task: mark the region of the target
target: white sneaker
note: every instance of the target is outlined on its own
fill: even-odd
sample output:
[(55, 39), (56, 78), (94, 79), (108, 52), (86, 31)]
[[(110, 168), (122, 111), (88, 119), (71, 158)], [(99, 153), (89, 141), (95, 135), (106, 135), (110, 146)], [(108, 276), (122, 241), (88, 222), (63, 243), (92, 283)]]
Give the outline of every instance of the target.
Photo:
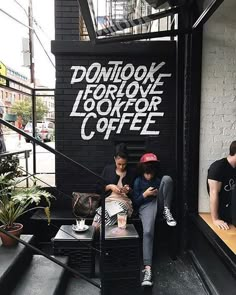
[(173, 217), (171, 213), (169, 208), (165, 207), (164, 208), (163, 215), (166, 221), (169, 226), (176, 226), (177, 223)]
[(144, 273), (144, 277), (142, 282), (141, 285), (142, 286), (152, 286), (153, 284), (152, 277), (152, 273), (151, 269), (147, 269), (145, 268), (142, 272)]

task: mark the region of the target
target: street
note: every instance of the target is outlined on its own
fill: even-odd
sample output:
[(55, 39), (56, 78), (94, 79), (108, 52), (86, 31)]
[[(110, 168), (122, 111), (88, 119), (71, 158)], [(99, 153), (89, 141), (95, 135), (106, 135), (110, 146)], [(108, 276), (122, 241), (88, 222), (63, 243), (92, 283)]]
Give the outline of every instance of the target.
[[(40, 146), (36, 145), (36, 173), (37, 173), (36, 177), (44, 181), (51, 186), (55, 186), (55, 155)], [(15, 151), (20, 150), (31, 149), (30, 156), (28, 159), (28, 169), (29, 173), (33, 174), (33, 148), (32, 143), (26, 143), (25, 139), (22, 135), (21, 138), (17, 133), (13, 132), (9, 132), (4, 135), (6, 146), (7, 151)], [(26, 166), (24, 155), (23, 153), (19, 155), (20, 162), (20, 166), (25, 170)], [(53, 148), (55, 147), (55, 142), (47, 142), (48, 145)], [(42, 186), (48, 186), (41, 181), (37, 183)], [(49, 173), (51, 174), (44, 174)]]

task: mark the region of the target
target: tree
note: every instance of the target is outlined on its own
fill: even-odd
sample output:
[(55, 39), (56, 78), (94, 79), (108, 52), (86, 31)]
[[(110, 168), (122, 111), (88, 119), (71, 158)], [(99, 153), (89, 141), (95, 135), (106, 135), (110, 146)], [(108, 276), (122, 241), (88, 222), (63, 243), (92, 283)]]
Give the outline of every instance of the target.
[[(12, 113), (16, 113), (18, 117), (19, 116), (22, 116), (24, 124), (25, 125), (28, 121), (32, 121), (32, 103), (31, 99), (27, 99), (20, 101), (16, 101), (12, 106)], [(36, 98), (36, 121), (42, 121), (45, 115), (48, 111), (48, 108), (40, 98)]]

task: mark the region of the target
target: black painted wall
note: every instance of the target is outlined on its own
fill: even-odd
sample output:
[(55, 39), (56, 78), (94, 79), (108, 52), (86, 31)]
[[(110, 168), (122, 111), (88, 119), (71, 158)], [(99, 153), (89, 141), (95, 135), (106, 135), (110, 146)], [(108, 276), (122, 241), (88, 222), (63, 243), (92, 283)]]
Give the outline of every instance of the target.
[[(148, 151), (157, 153), (161, 161), (162, 170), (176, 178), (177, 157), (176, 132), (176, 42), (169, 41), (138, 42), (100, 45), (96, 45), (89, 42), (79, 42), (74, 28), (76, 27), (75, 1), (64, 1), (56, 0), (56, 39), (52, 44), (52, 51), (56, 57), (56, 86), (55, 109), (56, 135), (56, 149), (100, 175), (104, 165), (112, 162), (116, 143), (126, 142), (129, 150), (130, 163), (135, 165), (143, 152)], [(96, 183), (96, 177), (82, 168), (77, 168), (57, 158), (56, 163), (56, 184), (59, 189), (66, 192), (76, 191), (93, 191)], [(119, 97), (118, 92), (114, 91), (114, 96), (108, 94), (105, 98), (111, 101), (111, 110), (104, 115), (98, 114), (97, 109), (99, 102), (105, 97), (94, 99), (95, 86), (85, 101), (83, 92), (78, 108), (74, 105), (79, 91), (85, 91), (89, 84), (97, 84), (97, 88), (103, 83), (105, 88), (110, 87), (119, 87), (123, 83), (119, 79), (123, 73), (128, 78), (124, 86), (123, 92), (134, 89), (134, 80), (139, 84), (137, 92), (133, 97), (121, 96), (120, 118), (118, 112), (111, 113)], [(99, 63), (106, 72), (110, 66), (108, 62), (120, 61), (120, 74), (116, 82), (111, 76), (105, 82), (106, 78), (97, 79), (93, 82), (86, 81), (86, 76), (77, 83), (73, 83), (72, 77), (79, 78), (83, 72), (79, 69), (76, 75), (74, 66), (82, 66), (87, 73), (90, 66), (94, 64), (94, 68), (88, 77), (92, 79), (93, 74), (96, 69), (94, 63)], [(145, 79), (146, 75), (138, 82), (130, 72), (131, 68), (135, 70), (141, 66), (149, 72), (150, 68), (155, 68), (159, 65), (160, 69), (149, 75), (149, 79)], [(99, 132), (96, 126), (99, 120), (109, 121), (115, 119), (110, 135), (106, 137), (104, 132)], [(134, 104), (138, 102), (141, 114), (135, 125), (136, 129), (140, 128), (140, 130), (131, 130), (132, 121), (138, 111), (132, 104), (128, 107), (127, 103)], [(141, 134), (148, 117), (152, 111), (152, 121), (149, 125), (147, 134)], [(140, 89), (142, 86), (144, 91), (149, 87), (154, 87), (155, 81), (159, 84), (154, 88), (154, 93), (142, 94)], [(119, 123), (123, 121), (122, 116), (125, 112), (131, 122), (125, 122), (119, 133)], [(86, 112), (83, 105), (90, 98), (90, 105), (94, 103), (94, 108)], [(71, 11), (73, 22), (72, 28), (68, 27), (68, 16)], [(105, 111), (110, 103), (104, 102), (100, 110)], [(90, 117), (87, 122), (85, 118), (90, 115), (94, 113), (98, 118)], [(155, 106), (150, 107), (152, 100), (160, 102)], [(96, 133), (88, 140), (83, 134), (87, 136), (92, 132)], [(141, 109), (147, 104), (148, 108), (144, 113)], [(86, 127), (83, 132), (82, 125), (86, 122)], [(138, 75), (142, 76), (141, 69)], [(85, 112), (85, 117), (80, 114)], [(71, 113), (74, 107), (74, 115)], [(139, 104), (140, 99), (144, 101)]]
[(78, 18), (79, 14), (78, 1), (76, 0), (55, 0), (55, 40), (79, 40), (79, 31)]
[[(132, 162), (138, 161), (139, 156), (145, 150), (157, 152), (164, 167), (168, 167), (170, 173), (175, 174), (175, 133), (176, 115), (175, 72), (175, 43), (168, 44), (168, 50), (165, 43), (154, 42), (150, 52), (143, 55), (141, 47), (139, 53), (132, 57), (132, 45), (127, 48), (125, 55), (111, 55), (112, 45), (104, 55), (96, 55), (96, 47), (93, 55), (88, 56), (83, 50), (76, 55), (56, 55), (57, 71), (56, 98), (55, 104), (56, 126), (56, 148), (68, 156), (97, 173), (100, 173), (105, 164), (113, 161), (114, 148), (117, 143), (124, 141), (130, 150), (130, 158)], [(60, 186), (63, 182), (63, 188), (70, 187), (75, 187), (80, 190), (93, 187), (94, 179), (90, 179), (89, 174), (83, 172), (79, 177), (74, 171), (72, 176), (58, 159), (56, 165), (57, 185)], [(109, 78), (107, 82), (105, 78), (95, 79), (96, 83), (88, 83), (85, 78), (81, 80), (82, 71), (80, 70), (76, 73), (75, 66), (83, 66), (87, 74), (91, 64), (95, 70), (101, 67), (106, 70), (110, 68), (114, 74), (115, 68), (107, 63), (115, 61), (120, 63), (120, 75), (126, 66), (125, 77), (131, 77), (122, 84), (120, 77), (116, 80)], [(147, 74), (143, 74), (144, 78), (136, 82), (129, 68), (136, 69), (141, 66), (147, 69)], [(110, 121), (114, 118), (114, 122), (111, 126), (112, 130), (106, 135), (107, 129), (103, 126)], [(138, 117), (133, 129), (141, 130), (130, 130), (134, 118), (139, 110), (142, 114)], [(96, 73), (92, 72), (87, 77), (92, 80), (101, 72), (100, 68)], [(91, 84), (95, 85), (84, 101), (85, 92)], [(83, 90), (78, 107), (76, 107), (76, 97)], [(109, 87), (115, 88), (114, 96), (106, 92)], [(149, 72), (150, 68), (156, 69), (159, 65), (161, 68), (153, 74)], [(147, 118), (152, 113), (151, 123), (147, 126)], [(102, 87), (96, 98), (95, 93), (97, 87)], [(100, 133), (97, 125), (101, 122), (100, 128), (106, 131)], [(81, 82), (73, 83), (73, 75)], [(119, 98), (118, 89), (124, 85)], [(142, 86), (144, 91), (149, 90), (147, 95), (141, 92)], [(113, 110), (116, 105), (120, 105), (117, 112)], [(141, 135), (146, 124), (146, 134)], [(143, 72), (140, 69), (139, 73), (141, 78)], [(104, 95), (99, 95), (106, 88)], [(128, 121), (122, 125), (124, 119)], [(154, 80), (158, 83), (155, 87)], [(146, 78), (148, 71), (150, 76)], [(150, 90), (153, 86), (153, 94)], [(84, 108), (86, 103), (88, 110)]]

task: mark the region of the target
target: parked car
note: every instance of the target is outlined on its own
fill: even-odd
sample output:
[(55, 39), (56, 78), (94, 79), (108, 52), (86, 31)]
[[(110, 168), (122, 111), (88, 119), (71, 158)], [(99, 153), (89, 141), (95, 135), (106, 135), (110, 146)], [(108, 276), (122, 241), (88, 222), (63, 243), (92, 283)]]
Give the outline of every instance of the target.
[[(53, 140), (54, 138), (54, 132), (55, 126), (53, 122), (47, 121), (38, 121), (36, 124), (36, 138), (45, 142), (48, 142)], [(32, 136), (32, 122), (29, 121), (26, 125), (24, 129), (25, 132)], [(30, 140), (25, 138), (26, 142), (30, 142)]]

